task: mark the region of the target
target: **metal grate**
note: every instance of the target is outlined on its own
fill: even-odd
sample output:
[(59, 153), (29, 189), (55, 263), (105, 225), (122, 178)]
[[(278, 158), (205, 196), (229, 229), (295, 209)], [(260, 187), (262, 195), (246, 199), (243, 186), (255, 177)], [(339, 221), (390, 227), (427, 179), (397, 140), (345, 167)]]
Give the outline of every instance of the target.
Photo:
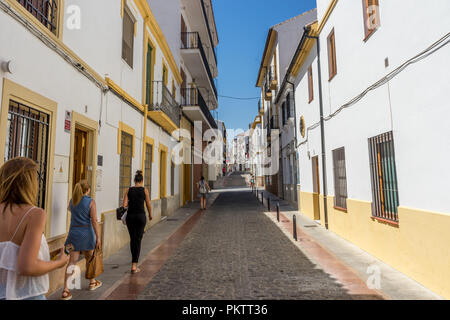
[(146, 144), (145, 167), (144, 177), (145, 183), (144, 181), (145, 187), (149, 192), (150, 196), (151, 195), (152, 175), (153, 152), (153, 146), (149, 144)]
[(388, 220), (398, 222), (398, 209), (399, 203), (397, 178), (395, 160), (394, 144), (392, 131), (369, 139), (369, 149), (372, 190), (373, 197), (372, 206), (372, 212), (373, 216)]
[(17, 102), (11, 100), (9, 104), (7, 127), (8, 132), (4, 158), (5, 161), (18, 157), (25, 157), (34, 160), (38, 165), (39, 190), (37, 203), (41, 208), (45, 208), (45, 202), (47, 182), (47, 166), (48, 156), (49, 134), (49, 127), (50, 115)]
[(345, 147), (333, 150), (333, 161), (334, 181), (335, 195), (334, 204), (337, 208), (347, 209), (347, 202), (346, 204), (347, 196), (347, 182), (346, 175), (345, 152)]
[(57, 30), (57, 18), (58, 6), (56, 0), (17, 0), (18, 4), (19, 3), (29, 12), (41, 23), (48, 29), (53, 33), (56, 34)]
[(199, 34), (198, 32), (181, 32), (181, 49), (197, 49), (199, 50), (205, 67), (212, 87), (216, 98), (218, 94), (217, 90), (212, 73), (210, 65), (208, 61), (206, 53)]
[(199, 89), (197, 88), (181, 88), (181, 104), (184, 108), (184, 106), (199, 106), (203, 113), (207, 119), (210, 125), (214, 129), (218, 129), (217, 124), (208, 107)]
[(169, 89), (165, 86), (163, 81), (153, 81), (153, 103), (150, 104), (149, 109), (151, 111), (163, 111), (179, 128), (180, 122), (181, 108), (171, 93)]
[(123, 199), (124, 194), (126, 189), (130, 187), (131, 183), (132, 167), (133, 140), (132, 136), (122, 131), (121, 134), (121, 143), (120, 166), (120, 170), (119, 193), (119, 205), (122, 205)]

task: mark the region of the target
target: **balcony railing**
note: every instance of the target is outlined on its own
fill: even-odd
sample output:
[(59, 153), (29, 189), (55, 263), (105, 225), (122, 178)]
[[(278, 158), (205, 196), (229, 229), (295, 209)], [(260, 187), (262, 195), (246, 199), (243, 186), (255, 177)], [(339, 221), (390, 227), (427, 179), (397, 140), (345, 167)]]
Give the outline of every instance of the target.
[(279, 120), (278, 115), (273, 115), (270, 120), (270, 128), (273, 129), (279, 129)]
[(264, 83), (264, 92), (265, 100), (267, 101), (271, 101), (272, 95), (272, 89), (271, 91), (270, 86), (268, 82), (266, 80)]
[(207, 119), (210, 125), (214, 129), (218, 128), (217, 124), (212, 115), (205, 101), (200, 92), (197, 88), (181, 88), (181, 106), (199, 106), (201, 110)]
[(162, 81), (153, 81), (153, 97), (152, 102), (149, 106), (149, 111), (163, 111), (179, 128), (180, 124), (181, 108), (172, 95), (170, 91), (164, 84)]
[(217, 91), (208, 60), (202, 43), (198, 32), (181, 32), (181, 49), (199, 49), (200, 53), (201, 53), (202, 59), (208, 74), (209, 80), (213, 89), (216, 98), (217, 100)]
[(201, 2), (203, 14), (205, 18), (206, 23), (209, 36), (209, 37), (211, 44), (214, 57), (216, 65), (217, 67), (217, 58), (216, 53), (214, 49), (214, 43), (212, 39), (212, 35), (210, 27), (209, 20), (206, 10), (205, 3), (204, 5), (204, 0), (201, 0)]
[(58, 8), (56, 0), (17, 0), (18, 4), (19, 3), (29, 12), (41, 23), (48, 29), (53, 33), (56, 34), (57, 30), (57, 26)]

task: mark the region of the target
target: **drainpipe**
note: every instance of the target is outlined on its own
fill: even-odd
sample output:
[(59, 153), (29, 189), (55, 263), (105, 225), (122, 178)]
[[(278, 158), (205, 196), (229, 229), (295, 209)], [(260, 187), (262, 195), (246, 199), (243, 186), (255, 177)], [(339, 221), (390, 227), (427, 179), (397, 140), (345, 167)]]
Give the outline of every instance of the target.
[[(322, 157), (323, 184), (324, 202), (324, 212), (325, 228), (328, 229), (328, 216), (327, 195), (327, 182), (326, 159), (325, 141), (324, 126), (324, 117), (323, 106), (322, 83), (321, 71), (320, 48), (320, 40), (318, 36), (311, 36), (307, 34), (306, 37), (317, 40), (316, 41), (317, 54), (318, 68), (319, 94), (320, 114), (321, 141)], [(305, 27), (305, 32), (307, 30)]]
[(142, 171), (145, 175), (145, 159), (146, 145), (145, 141), (147, 132), (147, 128), (148, 112), (148, 105), (144, 104), (144, 119), (143, 132), (143, 136), (142, 141), (143, 139), (142, 154)]

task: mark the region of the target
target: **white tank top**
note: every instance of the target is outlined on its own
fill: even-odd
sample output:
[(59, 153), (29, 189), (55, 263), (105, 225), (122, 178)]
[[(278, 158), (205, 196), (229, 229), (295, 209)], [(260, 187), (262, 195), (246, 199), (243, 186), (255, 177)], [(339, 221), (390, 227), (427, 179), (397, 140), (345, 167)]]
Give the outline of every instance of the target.
[[(6, 242), (0, 242), (0, 299), (13, 300), (20, 300), (41, 295), (47, 293), (49, 289), (49, 278), (47, 274), (42, 276), (35, 277), (25, 276), (21, 276), (18, 272), (17, 265), (20, 246), (12, 242), (19, 228), (27, 215), (37, 207), (33, 207), (27, 211), (20, 222), (11, 240)], [(45, 236), (42, 235), (38, 259), (44, 261), (50, 261), (50, 257), (48, 245)]]

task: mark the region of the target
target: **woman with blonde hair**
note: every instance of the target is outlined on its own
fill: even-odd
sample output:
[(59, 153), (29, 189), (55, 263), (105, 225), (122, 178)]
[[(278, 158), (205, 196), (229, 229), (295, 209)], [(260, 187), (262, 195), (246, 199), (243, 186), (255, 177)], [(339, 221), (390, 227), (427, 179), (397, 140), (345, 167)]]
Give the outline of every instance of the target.
[(47, 242), (43, 233), (46, 222), (46, 212), (42, 209), (35, 206), (38, 193), (38, 183), (37, 166), (35, 162), (27, 158), (16, 158), (6, 162), (0, 169), (0, 300), (46, 300), (45, 294), (49, 291), (49, 280), (48, 273), (56, 269), (64, 267), (68, 260), (63, 248), (57, 260), (51, 261)]
[[(69, 300), (73, 297), (69, 290), (68, 283), (68, 279), (70, 275), (67, 271), (77, 264), (81, 251), (84, 255), (87, 262), (93, 253), (94, 249), (100, 249), (101, 245), (99, 228), (97, 218), (96, 205), (94, 200), (88, 196), (91, 189), (87, 181), (83, 180), (75, 185), (68, 209), (71, 213), (71, 222), (69, 232), (65, 245), (73, 245), (73, 250), (70, 254), (69, 264), (66, 269), (65, 277), (64, 288), (61, 298), (63, 300)], [(95, 279), (90, 279), (89, 291), (97, 290), (103, 283)]]

